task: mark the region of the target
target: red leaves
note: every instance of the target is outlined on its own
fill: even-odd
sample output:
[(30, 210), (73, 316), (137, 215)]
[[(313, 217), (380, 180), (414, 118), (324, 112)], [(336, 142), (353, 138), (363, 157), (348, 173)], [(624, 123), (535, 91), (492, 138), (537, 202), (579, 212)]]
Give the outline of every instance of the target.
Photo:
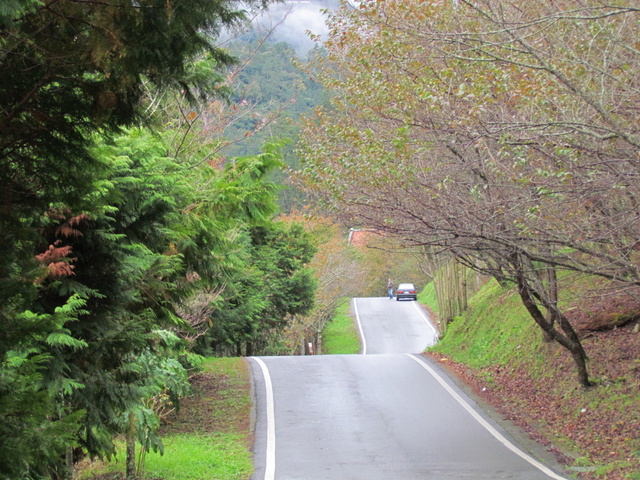
[(90, 218), (88, 214), (82, 213), (73, 217), (72, 217), (58, 227), (55, 231), (55, 236), (59, 236), (67, 238), (76, 238), (82, 236), (82, 232), (76, 228), (84, 223), (88, 222)]
[(36, 259), (46, 266), (47, 273), (46, 278), (53, 280), (73, 275), (74, 266), (70, 263), (76, 259), (74, 258), (68, 258), (72, 251), (72, 246), (60, 246), (61, 242), (62, 241), (58, 240), (51, 244), (46, 251), (36, 256)]
[[(46, 250), (35, 257), (46, 268), (46, 272), (45, 276), (38, 279), (38, 283), (42, 282), (45, 278), (52, 280), (58, 279), (74, 275), (74, 265), (71, 263), (77, 259), (70, 257), (73, 249), (71, 245), (63, 245), (62, 239), (58, 239), (48, 246)], [(53, 228), (53, 236), (65, 238), (77, 238), (83, 235), (82, 231), (78, 228), (87, 223), (90, 219), (89, 214), (83, 213), (67, 218), (70, 212), (58, 210), (51, 210), (48, 214), (49, 217), (61, 221), (61, 223)]]

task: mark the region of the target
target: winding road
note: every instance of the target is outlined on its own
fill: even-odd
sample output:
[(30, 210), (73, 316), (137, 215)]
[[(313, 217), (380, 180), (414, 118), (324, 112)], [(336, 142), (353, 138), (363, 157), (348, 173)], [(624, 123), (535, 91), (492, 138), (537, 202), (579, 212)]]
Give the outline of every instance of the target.
[(524, 480), (565, 479), (551, 459), (545, 458), (544, 462), (522, 448), (503, 427), (493, 421), (436, 365), (420, 352), (437, 341), (437, 333), (422, 308), (414, 301), (392, 301), (385, 297), (352, 299), (352, 308), (361, 337), (362, 355), (331, 355), (276, 357), (252, 357), (250, 361), (254, 380), (255, 408), (254, 480), (382, 480), (517, 479)]

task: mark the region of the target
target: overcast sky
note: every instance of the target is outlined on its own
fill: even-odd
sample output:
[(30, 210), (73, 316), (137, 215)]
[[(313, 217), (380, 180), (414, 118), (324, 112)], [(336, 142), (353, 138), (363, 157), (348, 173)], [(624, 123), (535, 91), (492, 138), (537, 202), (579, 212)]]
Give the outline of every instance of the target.
[(306, 32), (309, 31), (326, 39), (327, 28), (325, 24), (326, 15), (321, 14), (322, 9), (334, 10), (338, 8), (339, 4), (338, 0), (312, 0), (307, 2), (295, 2), (270, 5), (268, 13), (260, 17), (260, 24), (263, 28), (276, 24), (284, 19), (283, 23), (276, 28), (271, 38), (276, 41), (282, 41), (292, 45), (300, 56), (306, 56), (308, 51), (314, 44)]

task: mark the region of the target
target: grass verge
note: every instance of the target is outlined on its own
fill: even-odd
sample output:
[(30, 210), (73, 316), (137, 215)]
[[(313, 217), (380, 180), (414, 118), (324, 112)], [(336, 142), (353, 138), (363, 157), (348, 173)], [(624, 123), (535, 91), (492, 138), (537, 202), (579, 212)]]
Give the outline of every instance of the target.
[(353, 315), (350, 312), (350, 302), (346, 299), (338, 309), (334, 317), (325, 327), (322, 333), (323, 341), (323, 354), (356, 354), (360, 352), (360, 345)]
[[(164, 455), (150, 452), (144, 456), (144, 467), (140, 472), (139, 478), (143, 480), (248, 480), (253, 472), (251, 449), (250, 414), (251, 404), (249, 371), (246, 360), (239, 358), (210, 358), (201, 366), (201, 371), (192, 378), (193, 395), (183, 400), (180, 411), (169, 418), (160, 432), (164, 447)], [(125, 466), (124, 445), (119, 445), (117, 458), (110, 462), (95, 461), (82, 463), (75, 477), (78, 480), (92, 479), (124, 479)]]
[(430, 282), (424, 287), (422, 291), (418, 293), (417, 299), (420, 304), (427, 305), (431, 311), (437, 315), (439, 312), (439, 306), (435, 289), (435, 286), (433, 282)]

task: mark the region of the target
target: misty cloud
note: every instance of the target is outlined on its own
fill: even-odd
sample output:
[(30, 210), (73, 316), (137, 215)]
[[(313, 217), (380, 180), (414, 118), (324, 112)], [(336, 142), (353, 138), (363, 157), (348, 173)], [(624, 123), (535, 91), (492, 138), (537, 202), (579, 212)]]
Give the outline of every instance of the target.
[(292, 46), (300, 56), (305, 56), (314, 45), (307, 32), (325, 38), (328, 31), (325, 21), (327, 16), (321, 10), (331, 10), (339, 7), (337, 1), (327, 0), (323, 1), (295, 2), (271, 5), (268, 11), (256, 20), (256, 24), (260, 30), (266, 30), (276, 27), (271, 37), (272, 40), (285, 42)]

